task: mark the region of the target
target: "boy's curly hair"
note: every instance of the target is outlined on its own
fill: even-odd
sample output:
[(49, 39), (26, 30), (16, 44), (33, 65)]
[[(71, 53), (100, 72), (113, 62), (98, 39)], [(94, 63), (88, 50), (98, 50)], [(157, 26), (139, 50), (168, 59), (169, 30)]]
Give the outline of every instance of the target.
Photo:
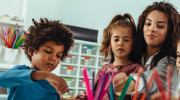
[(31, 57), (28, 53), (28, 48), (30, 48), (30, 52), (33, 53), (34, 50), (38, 50), (40, 46), (44, 44), (45, 42), (52, 41), (58, 44), (59, 45), (64, 45), (64, 50), (63, 55), (61, 59), (62, 61), (63, 59), (63, 58), (67, 56), (67, 54), (74, 42), (74, 38), (72, 33), (68, 27), (58, 21), (50, 21), (46, 18), (42, 19), (41, 17), (39, 23), (37, 22), (33, 19), (32, 20), (34, 24), (33, 26), (29, 26), (31, 27), (27, 30), (31, 33), (25, 35), (25, 36), (23, 47), (24, 51), (25, 49), (25, 54), (26, 54), (28, 59), (31, 61)]
[(176, 58), (176, 47), (177, 41), (179, 37), (180, 31), (180, 16), (179, 14), (173, 5), (167, 2), (163, 1), (164, 2), (155, 2), (151, 5), (150, 5), (143, 11), (138, 20), (138, 28), (137, 26), (138, 31), (137, 48), (134, 50), (136, 50), (136, 54), (135, 57), (137, 57), (138, 63), (144, 55), (146, 51), (146, 47), (147, 45), (145, 41), (143, 33), (143, 29), (145, 22), (146, 18), (151, 11), (156, 10), (162, 12), (166, 15), (168, 22), (168, 33), (163, 45), (159, 53), (155, 55), (152, 61), (151, 66), (156, 66), (159, 60), (166, 56), (169, 57), (171, 56), (172, 57)]

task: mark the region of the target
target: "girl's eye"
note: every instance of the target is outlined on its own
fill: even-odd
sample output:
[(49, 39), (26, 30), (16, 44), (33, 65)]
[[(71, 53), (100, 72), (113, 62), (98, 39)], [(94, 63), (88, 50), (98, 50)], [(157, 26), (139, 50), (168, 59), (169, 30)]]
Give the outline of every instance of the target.
[(49, 51), (43, 50), (47, 53), (51, 53), (51, 51)]
[(119, 39), (114, 39), (114, 41), (119, 41)]

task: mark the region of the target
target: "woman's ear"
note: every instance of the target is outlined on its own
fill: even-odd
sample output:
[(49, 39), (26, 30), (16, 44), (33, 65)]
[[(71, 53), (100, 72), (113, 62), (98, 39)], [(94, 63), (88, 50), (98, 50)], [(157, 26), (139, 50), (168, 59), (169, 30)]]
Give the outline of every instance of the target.
[(33, 51), (30, 46), (28, 49), (28, 54), (31, 56), (33, 56)]

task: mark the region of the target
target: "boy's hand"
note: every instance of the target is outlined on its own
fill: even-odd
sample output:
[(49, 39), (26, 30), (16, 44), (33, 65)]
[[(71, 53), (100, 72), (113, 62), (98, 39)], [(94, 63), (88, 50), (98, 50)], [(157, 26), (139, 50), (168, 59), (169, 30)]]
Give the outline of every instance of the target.
[(46, 78), (45, 78), (56, 90), (59, 94), (64, 94), (67, 90), (68, 86), (66, 82), (63, 78), (51, 73), (47, 73)]

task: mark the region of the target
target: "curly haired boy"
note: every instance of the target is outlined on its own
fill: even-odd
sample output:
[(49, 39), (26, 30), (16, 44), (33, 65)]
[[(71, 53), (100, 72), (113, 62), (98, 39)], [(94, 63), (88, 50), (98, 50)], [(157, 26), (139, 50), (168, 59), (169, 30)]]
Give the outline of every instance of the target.
[(61, 94), (65, 93), (68, 87), (64, 79), (58, 76), (51, 73), (58, 65), (61, 59), (62, 61), (64, 57), (66, 57), (68, 52), (74, 41), (73, 35), (67, 27), (58, 21), (49, 21), (49, 20), (45, 18), (43, 19), (41, 18), (39, 23), (32, 19), (34, 25), (32, 26), (28, 29), (30, 33), (25, 35), (25, 38), (23, 48), (27, 57), (30, 61), (31, 62), (31, 66), (21, 65), (17, 65), (15, 66), (11, 69), (7, 71), (4, 71), (0, 73), (0, 86), (8, 89), (8, 100), (60, 100), (60, 94)]

